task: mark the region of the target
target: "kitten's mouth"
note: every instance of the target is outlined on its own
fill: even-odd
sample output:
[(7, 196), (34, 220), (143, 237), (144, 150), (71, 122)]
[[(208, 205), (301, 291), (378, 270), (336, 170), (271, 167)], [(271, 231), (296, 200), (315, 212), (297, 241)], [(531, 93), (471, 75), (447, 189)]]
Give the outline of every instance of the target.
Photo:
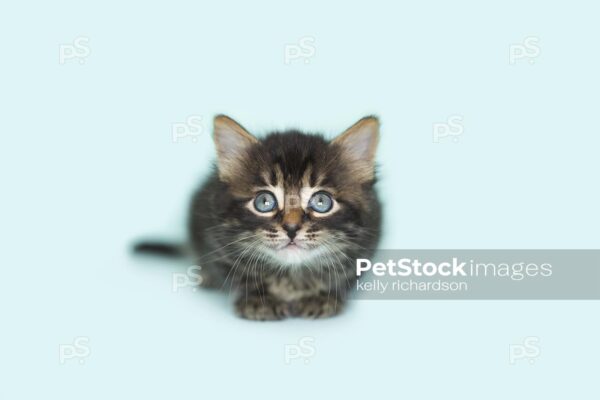
[(299, 256), (303, 255), (307, 255), (320, 246), (312, 246), (306, 243), (303, 240), (291, 239), (272, 248), (276, 254), (284, 255), (285, 254), (295, 254)]
[(306, 250), (307, 248), (298, 241), (290, 240), (289, 241), (278, 248), (277, 250), (302, 250)]

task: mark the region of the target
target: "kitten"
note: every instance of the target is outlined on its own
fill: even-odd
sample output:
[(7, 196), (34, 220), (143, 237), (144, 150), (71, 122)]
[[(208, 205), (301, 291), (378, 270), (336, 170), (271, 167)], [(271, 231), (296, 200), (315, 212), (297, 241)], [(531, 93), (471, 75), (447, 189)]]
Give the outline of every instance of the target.
[(365, 117), (330, 142), (319, 135), (309, 135), (294, 130), (272, 133), (261, 139), (255, 137), (231, 118), (220, 114), (214, 120), (214, 140), (217, 152), (217, 169), (195, 195), (192, 202), (189, 227), (191, 244), (201, 266), (202, 286), (228, 289), (237, 291), (235, 310), (240, 317), (255, 320), (276, 320), (291, 316), (314, 318), (333, 316), (343, 309), (348, 290), (356, 281), (354, 258), (370, 257), (380, 237), (380, 204), (373, 186), (375, 182), (375, 154), (379, 133), (379, 121), (374, 117)]

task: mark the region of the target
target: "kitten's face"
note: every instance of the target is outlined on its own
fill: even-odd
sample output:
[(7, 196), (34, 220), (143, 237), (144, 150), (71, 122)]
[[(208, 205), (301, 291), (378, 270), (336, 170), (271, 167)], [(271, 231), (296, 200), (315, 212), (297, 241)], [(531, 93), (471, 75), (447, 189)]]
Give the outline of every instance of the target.
[(225, 117), (218, 117), (215, 123), (215, 139), (219, 156), (219, 176), (226, 184), (231, 200), (228, 209), (229, 224), (235, 223), (235, 236), (252, 249), (252, 255), (275, 266), (296, 266), (334, 263), (339, 264), (348, 249), (365, 247), (371, 243), (375, 233), (371, 227), (374, 222), (368, 220), (379, 206), (373, 190), (374, 174), (373, 157), (377, 141), (378, 121), (373, 118), (365, 118), (330, 143), (320, 136), (291, 132), (272, 134), (261, 140), (255, 138), (233, 121)]

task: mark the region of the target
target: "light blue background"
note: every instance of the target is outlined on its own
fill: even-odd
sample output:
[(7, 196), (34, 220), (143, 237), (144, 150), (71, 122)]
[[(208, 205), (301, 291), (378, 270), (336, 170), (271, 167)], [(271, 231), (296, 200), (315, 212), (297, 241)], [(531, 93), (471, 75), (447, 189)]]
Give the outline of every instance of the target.
[[(2, 278), (1, 283), (0, 397), (4, 399), (37, 398), (88, 399), (125, 398), (334, 398), (598, 399), (599, 306), (598, 302), (390, 301), (354, 302), (344, 316), (319, 322), (296, 320), (263, 324), (235, 319), (226, 296), (207, 292), (171, 291), (172, 273), (184, 271), (187, 265), (137, 259), (127, 254), (130, 241), (146, 234), (182, 238), (189, 193), (207, 173), (214, 154), (210, 137), (210, 119), (217, 113), (228, 113), (257, 134), (273, 128), (296, 127), (335, 135), (365, 114), (377, 113), (382, 121), (380, 190), (385, 203), (385, 248), (597, 248), (600, 223), (598, 97), (600, 82), (598, 6), (593, 2), (572, 1), (553, 6), (545, 2), (502, 1), (494, 3), (423, 1), (400, 4), (372, 1), (359, 5), (344, 2), (177, 2), (150, 4), (21, 1), (0, 6), (0, 43), (2, 48), (0, 129)], [(205, 129), (198, 141), (171, 142), (171, 126), (191, 115), (202, 115)], [(541, 356), (531, 365), (524, 361), (509, 365), (508, 348), (528, 336), (540, 337)], [(307, 36), (315, 37), (316, 55), (307, 63), (284, 64), (284, 46)], [(464, 132), (457, 142), (432, 142), (432, 126), (454, 115), (463, 116)], [(80, 336), (89, 337), (91, 353), (83, 365), (72, 359), (61, 366), (57, 349)], [(509, 46), (532, 36), (539, 38), (540, 55), (531, 64), (523, 59), (509, 65)], [(78, 36), (88, 37), (91, 53), (81, 65), (75, 59), (59, 65), (59, 45), (72, 43)], [(284, 347), (306, 336), (314, 338), (315, 354), (307, 364), (300, 359), (284, 364)]]

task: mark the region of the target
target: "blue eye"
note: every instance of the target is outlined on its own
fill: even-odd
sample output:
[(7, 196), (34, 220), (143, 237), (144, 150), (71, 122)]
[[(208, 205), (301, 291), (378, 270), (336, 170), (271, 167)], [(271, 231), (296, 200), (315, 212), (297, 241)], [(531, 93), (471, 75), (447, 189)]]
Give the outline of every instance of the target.
[(333, 206), (333, 201), (332, 197), (328, 194), (324, 192), (318, 192), (313, 195), (309, 201), (308, 205), (315, 211), (321, 213), (325, 213), (331, 210)]
[(270, 192), (265, 191), (258, 193), (254, 201), (254, 206), (257, 211), (265, 213), (271, 211), (275, 208), (277, 204), (275, 196)]

